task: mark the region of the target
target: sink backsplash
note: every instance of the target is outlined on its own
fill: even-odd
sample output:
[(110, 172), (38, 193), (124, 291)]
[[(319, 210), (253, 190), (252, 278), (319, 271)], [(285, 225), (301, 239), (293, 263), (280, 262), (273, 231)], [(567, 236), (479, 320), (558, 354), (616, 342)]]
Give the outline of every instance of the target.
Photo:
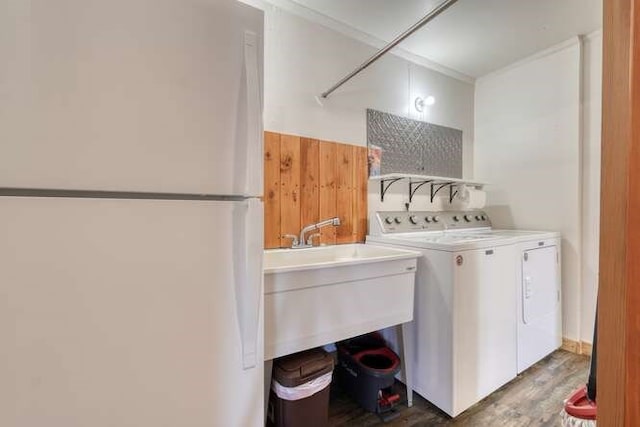
[(265, 226), (264, 247), (268, 249), (290, 246), (291, 240), (281, 238), (285, 234), (298, 234), (303, 226), (314, 223), (326, 218), (339, 217), (342, 221), (340, 227), (327, 227), (321, 230), (320, 243), (328, 244), (364, 242), (367, 231), (367, 204), (368, 160), (366, 147), (323, 141), (317, 139), (270, 132), (265, 132), (264, 175)]

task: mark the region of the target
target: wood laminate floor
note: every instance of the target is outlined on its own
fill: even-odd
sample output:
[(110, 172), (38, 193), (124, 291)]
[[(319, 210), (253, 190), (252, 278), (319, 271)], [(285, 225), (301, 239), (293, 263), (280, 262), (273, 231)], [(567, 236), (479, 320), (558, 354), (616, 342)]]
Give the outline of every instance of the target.
[(405, 404), (400, 406), (400, 415), (392, 421), (383, 424), (377, 415), (365, 412), (353, 401), (338, 389), (332, 389), (330, 412), (330, 426), (385, 426), (392, 427), (449, 425), (454, 426), (510, 427), (559, 426), (559, 413), (562, 409), (563, 401), (574, 389), (586, 383), (589, 369), (589, 358), (562, 351), (557, 351), (529, 369), (509, 383), (453, 420), (414, 392), (414, 406), (408, 409)]

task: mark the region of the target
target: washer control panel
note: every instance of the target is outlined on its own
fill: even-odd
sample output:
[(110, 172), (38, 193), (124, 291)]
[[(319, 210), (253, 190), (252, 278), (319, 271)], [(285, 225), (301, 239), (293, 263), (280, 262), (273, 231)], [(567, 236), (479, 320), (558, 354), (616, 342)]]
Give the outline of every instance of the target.
[(382, 233), (397, 233), (427, 231), (440, 231), (460, 229), (483, 228), (491, 228), (491, 223), (487, 214), (482, 211), (444, 211), (440, 212), (426, 211), (388, 211), (384, 212), (377, 212), (372, 220), (371, 227), (371, 234)]
[(375, 222), (380, 226), (381, 232), (386, 233), (412, 232), (425, 231), (444, 231), (444, 225), (439, 212), (415, 211), (408, 212), (406, 211), (389, 211), (387, 212), (380, 212), (376, 213)]
[(446, 212), (443, 216), (445, 219), (445, 228), (448, 230), (462, 229), (479, 228), (490, 228), (492, 225), (488, 215), (483, 211), (476, 210), (472, 211)]

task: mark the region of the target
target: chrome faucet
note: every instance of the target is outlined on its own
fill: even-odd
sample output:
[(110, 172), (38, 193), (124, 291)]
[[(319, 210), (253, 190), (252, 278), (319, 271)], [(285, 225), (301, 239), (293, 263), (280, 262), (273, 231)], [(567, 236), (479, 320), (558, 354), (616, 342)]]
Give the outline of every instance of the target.
[(308, 248), (313, 246), (313, 238), (319, 236), (319, 233), (315, 233), (305, 239), (307, 233), (311, 231), (319, 230), (321, 228), (328, 226), (340, 226), (341, 224), (340, 218), (335, 217), (330, 219), (329, 219), (318, 222), (318, 223), (305, 226), (301, 231), (299, 237), (297, 236), (288, 234), (283, 236), (283, 237), (292, 239), (292, 249), (304, 248)]
[(304, 245), (304, 247), (308, 247), (312, 246), (312, 240), (317, 234), (310, 236), (308, 240), (305, 241), (305, 236), (307, 232), (318, 230), (324, 227), (329, 226), (334, 226), (336, 227), (341, 225), (341, 221), (339, 217), (336, 217), (321, 221), (317, 223), (306, 226), (301, 230), (299, 240), (299, 245)]

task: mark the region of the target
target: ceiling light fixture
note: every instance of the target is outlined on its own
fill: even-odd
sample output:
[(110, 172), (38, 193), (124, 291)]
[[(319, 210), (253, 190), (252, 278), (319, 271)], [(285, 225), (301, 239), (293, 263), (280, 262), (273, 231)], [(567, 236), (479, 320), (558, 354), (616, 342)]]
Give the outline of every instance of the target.
[(426, 106), (431, 106), (435, 104), (435, 97), (431, 96), (428, 96), (424, 98), (418, 96), (415, 100), (415, 109), (419, 112), (423, 112)]

